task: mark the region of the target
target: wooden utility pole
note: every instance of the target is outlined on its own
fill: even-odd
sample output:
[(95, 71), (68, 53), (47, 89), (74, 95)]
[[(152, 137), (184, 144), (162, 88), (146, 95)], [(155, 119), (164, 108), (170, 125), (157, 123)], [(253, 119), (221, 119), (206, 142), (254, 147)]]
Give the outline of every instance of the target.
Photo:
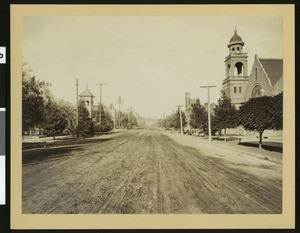
[(113, 104), (110, 105), (111, 111), (111, 115), (113, 119), (114, 125), (114, 131), (116, 128), (116, 110)]
[(79, 113), (78, 106), (79, 108), (78, 99), (78, 88), (79, 84), (78, 83), (78, 79), (76, 79), (76, 85), (75, 83), (76, 87), (76, 136), (78, 139), (78, 131), (79, 117)]
[(200, 88), (207, 88), (208, 98), (208, 125), (209, 137), (209, 141), (212, 141), (211, 132), (211, 119), (210, 104), (210, 88), (215, 87), (217, 86), (213, 86), (207, 85), (205, 86), (200, 86)]
[(183, 134), (183, 129), (182, 118), (181, 107), (183, 107), (183, 105), (179, 105), (176, 107), (178, 107), (180, 115), (180, 124), (181, 130), (181, 134)]
[(119, 128), (120, 130), (122, 126), (121, 111), (121, 106), (122, 100), (120, 95), (118, 100), (119, 108)]
[(99, 110), (99, 123), (101, 126), (101, 122), (102, 108), (102, 86), (104, 85), (108, 85), (105, 83), (97, 83), (99, 84), (95, 84), (100, 86), (100, 95)]

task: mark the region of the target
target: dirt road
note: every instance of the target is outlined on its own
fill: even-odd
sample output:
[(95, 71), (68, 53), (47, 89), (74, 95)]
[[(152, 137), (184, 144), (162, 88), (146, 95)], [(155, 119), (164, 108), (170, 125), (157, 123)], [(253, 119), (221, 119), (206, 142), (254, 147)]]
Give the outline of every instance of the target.
[[(23, 152), (23, 213), (164, 213), (211, 213), (215, 214), (262, 213), (282, 213), (282, 180), (277, 178), (266, 178), (246, 172), (247, 169), (230, 167), (222, 158), (207, 156), (205, 150), (200, 150), (180, 145), (161, 132), (154, 130), (136, 130), (116, 134), (104, 139), (99, 138), (90, 140), (85, 143), (32, 150)], [(273, 167), (261, 167), (266, 170)]]

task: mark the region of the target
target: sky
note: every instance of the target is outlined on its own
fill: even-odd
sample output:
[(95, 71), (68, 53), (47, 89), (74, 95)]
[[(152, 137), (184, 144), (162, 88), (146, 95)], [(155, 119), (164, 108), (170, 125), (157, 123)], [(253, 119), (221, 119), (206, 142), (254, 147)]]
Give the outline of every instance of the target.
[(95, 97), (94, 103), (99, 103), (100, 89), (98, 83), (107, 83), (102, 89), (102, 103), (108, 107), (111, 103), (117, 108), (117, 101), (120, 95), (123, 101), (121, 109), (126, 112), (131, 106), (134, 111), (145, 117), (158, 119), (173, 112), (177, 105), (184, 105), (185, 92), (190, 92), (192, 98), (199, 98), (202, 104), (207, 102), (207, 90), (198, 87), (202, 85), (214, 85), (218, 87), (211, 89), (211, 102), (217, 103), (225, 74), (225, 66), (224, 59), (229, 53), (227, 45), (235, 30), (245, 43), (243, 51), (248, 53), (248, 76), (253, 64), (255, 53), (261, 58), (283, 58), (283, 17), (264, 16), (130, 16), (27, 16), (23, 18), (23, 59), (27, 62), (37, 78), (51, 83), (51, 91), (55, 98), (64, 100), (76, 104), (76, 93), (75, 78), (79, 79), (79, 93), (83, 92), (87, 87)]

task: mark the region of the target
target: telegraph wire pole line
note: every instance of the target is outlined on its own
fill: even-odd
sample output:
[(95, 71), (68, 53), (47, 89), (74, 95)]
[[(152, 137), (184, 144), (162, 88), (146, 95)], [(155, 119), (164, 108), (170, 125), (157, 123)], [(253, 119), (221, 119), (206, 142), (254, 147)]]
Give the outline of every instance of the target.
[(117, 102), (119, 106), (119, 128), (120, 130), (122, 126), (121, 111), (121, 103), (123, 103), (123, 99), (122, 101), (121, 96), (119, 96), (118, 102)]
[(102, 108), (102, 86), (104, 85), (108, 85), (105, 83), (98, 83), (95, 85), (99, 85), (100, 87), (100, 99), (99, 106), (100, 104), (99, 111), (99, 123), (101, 126), (101, 122)]
[(79, 116), (79, 111), (78, 107), (79, 109), (78, 98), (78, 86), (79, 86), (78, 82), (78, 78), (74, 79), (76, 80), (76, 85), (75, 83), (76, 89), (76, 135), (77, 139), (79, 136), (78, 132)]
[(183, 105), (179, 105), (176, 107), (178, 107), (180, 115), (180, 122), (181, 134), (183, 134), (183, 127), (182, 120), (181, 107), (183, 107)]
[(209, 137), (209, 141), (212, 141), (211, 132), (211, 117), (210, 113), (211, 115), (210, 108), (210, 88), (215, 87), (217, 86), (213, 86), (207, 85), (205, 86), (200, 86), (200, 88), (207, 88), (208, 98), (208, 125)]

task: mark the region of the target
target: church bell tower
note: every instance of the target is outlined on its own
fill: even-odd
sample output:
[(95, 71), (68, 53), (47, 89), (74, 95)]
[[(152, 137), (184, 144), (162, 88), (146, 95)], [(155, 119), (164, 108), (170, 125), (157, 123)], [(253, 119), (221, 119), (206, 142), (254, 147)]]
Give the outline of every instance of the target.
[(237, 108), (244, 102), (248, 81), (248, 76), (249, 77), (247, 72), (248, 68), (247, 64), (248, 60), (248, 54), (243, 52), (243, 47), (245, 43), (242, 41), (241, 37), (237, 34), (237, 30), (235, 30), (233, 35), (230, 40), (227, 46), (229, 50), (229, 54), (225, 59), (225, 78), (222, 83), (223, 87), (222, 89), (231, 99)]

